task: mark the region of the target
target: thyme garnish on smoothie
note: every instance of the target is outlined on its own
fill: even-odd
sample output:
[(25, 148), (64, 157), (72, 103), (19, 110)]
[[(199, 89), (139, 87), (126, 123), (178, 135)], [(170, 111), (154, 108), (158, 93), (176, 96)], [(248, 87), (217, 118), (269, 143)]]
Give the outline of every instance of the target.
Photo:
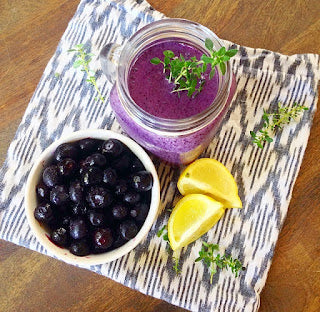
[(277, 129), (282, 129), (284, 125), (290, 123), (291, 120), (297, 118), (301, 112), (309, 109), (305, 106), (294, 103), (292, 107), (283, 107), (279, 101), (278, 106), (278, 111), (273, 113), (267, 113), (265, 110), (262, 118), (264, 121), (262, 129), (257, 133), (253, 131), (250, 131), (250, 134), (253, 140), (253, 143), (257, 145), (259, 148), (263, 148), (264, 141), (269, 143), (273, 141), (273, 140), (270, 136), (272, 132), (273, 132)]
[(75, 68), (79, 68), (81, 65), (82, 69), (80, 70), (86, 73), (88, 78), (86, 80), (89, 84), (93, 85), (97, 92), (98, 92), (98, 96), (94, 99), (96, 100), (101, 99), (99, 100), (104, 101), (105, 99), (102, 95), (96, 83), (96, 81), (95, 72), (89, 68), (89, 65), (94, 55), (93, 53), (87, 53), (87, 52), (83, 44), (77, 44), (73, 49), (69, 49), (68, 52), (76, 52), (77, 59), (74, 61), (73, 66)]
[(219, 66), (222, 74), (224, 75), (226, 71), (226, 62), (238, 52), (238, 50), (234, 49), (227, 50), (223, 47), (217, 51), (213, 51), (213, 43), (208, 37), (205, 41), (205, 46), (210, 51), (210, 56), (203, 54), (199, 61), (195, 56), (187, 60), (181, 53), (180, 56), (176, 56), (173, 51), (169, 50), (163, 51), (164, 58), (163, 61), (157, 57), (151, 59), (151, 63), (156, 65), (161, 64), (164, 66), (163, 70), (167, 75), (166, 77), (170, 83), (174, 83), (175, 86), (173, 92), (188, 91), (188, 98), (201, 92), (205, 83), (205, 78), (204, 74), (207, 70), (209, 64), (212, 67), (209, 75), (209, 79), (212, 79), (215, 73), (215, 67)]

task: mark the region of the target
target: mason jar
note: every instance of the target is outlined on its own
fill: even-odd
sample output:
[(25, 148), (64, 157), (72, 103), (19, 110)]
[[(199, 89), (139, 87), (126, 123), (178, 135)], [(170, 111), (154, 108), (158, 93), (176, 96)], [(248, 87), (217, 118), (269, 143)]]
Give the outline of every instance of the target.
[(197, 23), (183, 19), (164, 19), (152, 23), (142, 28), (133, 35), (123, 47), (116, 44), (109, 44), (103, 48), (100, 54), (100, 59), (103, 71), (109, 80), (114, 84), (110, 94), (110, 103), (117, 120), (125, 132), (132, 138), (146, 149), (163, 160), (175, 165), (187, 164), (196, 159), (209, 144), (216, 132), (227, 111), (235, 91), (235, 81), (229, 61), (226, 65), (226, 71), (224, 76), (216, 66), (217, 92), (210, 102), (210, 106), (194, 115), (183, 118), (166, 118), (157, 116), (146, 111), (133, 100), (129, 90), (129, 72), (137, 58), (149, 47), (160, 42), (173, 41), (191, 46), (205, 54), (210, 54), (204, 44), (207, 37), (213, 42), (213, 49), (218, 50), (223, 46), (223, 42), (209, 29)]

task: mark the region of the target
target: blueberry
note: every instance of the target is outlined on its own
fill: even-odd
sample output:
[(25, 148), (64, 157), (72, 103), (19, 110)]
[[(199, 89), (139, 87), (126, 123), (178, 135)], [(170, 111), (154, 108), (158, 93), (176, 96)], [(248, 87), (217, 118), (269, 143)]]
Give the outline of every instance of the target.
[(94, 243), (95, 246), (101, 249), (106, 249), (112, 246), (113, 240), (112, 231), (108, 228), (99, 228), (101, 229), (97, 229), (94, 233), (93, 239)]
[(130, 215), (131, 217), (136, 218), (138, 214), (138, 210), (135, 208), (134, 208), (130, 210)]
[(114, 158), (120, 155), (124, 149), (124, 147), (123, 143), (116, 139), (110, 139), (102, 143), (102, 153), (113, 158)]
[(114, 218), (115, 219), (120, 220), (125, 218), (128, 214), (128, 210), (126, 206), (124, 204), (118, 203), (119, 204), (115, 204), (112, 208), (112, 215)]
[(58, 206), (65, 204), (69, 199), (69, 194), (67, 188), (63, 185), (55, 185), (50, 192), (50, 201), (54, 204)]
[(90, 188), (87, 195), (87, 201), (92, 208), (104, 208), (108, 206), (112, 203), (112, 196), (110, 192), (110, 191), (103, 187), (97, 186)]
[(149, 212), (149, 205), (145, 203), (137, 203), (134, 208), (131, 209), (130, 212), (131, 217), (135, 218), (135, 220), (139, 222), (139, 223), (144, 222)]
[(74, 173), (76, 169), (76, 162), (70, 158), (66, 158), (62, 160), (58, 163), (58, 169), (61, 176), (66, 177), (71, 177)]
[(74, 181), (70, 184), (69, 191), (69, 195), (71, 200), (76, 203), (80, 203), (83, 199), (83, 188), (80, 182), (78, 181)]
[(120, 197), (124, 196), (128, 189), (128, 186), (125, 180), (120, 180), (116, 183), (115, 188), (115, 192), (114, 190), (116, 196)]
[(111, 168), (106, 168), (103, 172), (103, 181), (108, 187), (112, 187), (116, 184), (117, 180), (117, 174), (115, 170)]
[(49, 189), (43, 182), (42, 180), (36, 187), (36, 191), (39, 199), (49, 199), (50, 194), (50, 190)]
[(102, 173), (100, 169), (96, 167), (91, 167), (83, 171), (81, 175), (81, 181), (83, 185), (88, 186), (98, 184), (102, 182)]
[(132, 191), (128, 191), (123, 197), (123, 201), (131, 205), (133, 205), (137, 203), (141, 200), (141, 195), (139, 193)]
[(131, 162), (129, 169), (131, 173), (135, 173), (136, 172), (145, 170), (144, 166), (140, 160), (136, 157), (135, 156)]
[(103, 213), (98, 212), (94, 211), (90, 211), (89, 214), (89, 219), (90, 223), (94, 226), (99, 226), (103, 225), (105, 218)]
[(44, 169), (43, 174), (43, 181), (45, 185), (51, 188), (52, 187), (60, 183), (60, 178), (58, 170), (58, 167), (54, 165), (51, 165)]
[(118, 172), (122, 174), (129, 172), (129, 169), (131, 162), (129, 154), (125, 153), (124, 153), (120, 155), (120, 156), (113, 160), (112, 165), (113, 168)]
[(65, 228), (69, 228), (71, 218), (72, 217), (68, 215), (64, 215), (61, 220), (61, 226)]
[(88, 155), (93, 152), (97, 150), (98, 146), (101, 145), (102, 141), (97, 139), (87, 138), (79, 141), (79, 145), (80, 151), (81, 151), (83, 155)]
[(51, 239), (56, 245), (60, 246), (64, 246), (68, 245), (68, 239), (69, 241), (68, 233), (66, 229), (67, 228), (62, 227), (55, 229), (51, 234)]
[(71, 244), (69, 249), (71, 253), (77, 256), (85, 256), (89, 254), (90, 254), (90, 249), (88, 243), (85, 241), (87, 240), (79, 240), (81, 241), (76, 241), (72, 243)]
[(123, 221), (120, 225), (120, 233), (123, 239), (128, 240), (129, 240), (135, 237), (138, 232), (138, 228), (135, 222), (130, 220), (125, 220), (127, 221)]
[(85, 215), (87, 214), (88, 210), (87, 206), (84, 205), (84, 203), (77, 203), (73, 205), (71, 209), (72, 210), (72, 214), (76, 216), (80, 216)]
[(49, 224), (50, 223), (54, 221), (54, 213), (51, 205), (52, 204), (43, 202), (44, 203), (40, 203), (35, 209), (34, 214), (35, 219), (39, 221), (40, 222)]
[(131, 177), (131, 184), (134, 189), (139, 192), (144, 192), (148, 191), (152, 188), (153, 182), (152, 174), (146, 171), (140, 171), (136, 173), (134, 173)]
[(82, 217), (78, 217), (78, 218), (70, 220), (70, 227), (69, 225), (70, 232), (70, 236), (75, 239), (79, 239), (83, 238), (87, 235), (88, 231), (87, 226), (85, 221)]
[(88, 167), (91, 166), (104, 167), (106, 165), (107, 161), (105, 156), (99, 153), (95, 153), (87, 157), (84, 161), (83, 165)]
[(74, 143), (64, 143), (60, 145), (59, 145), (55, 151), (54, 156), (55, 160), (59, 162), (64, 159), (66, 158), (70, 158), (75, 160), (78, 159), (79, 152)]
[(123, 245), (128, 241), (126, 240), (124, 240), (121, 235), (118, 235), (114, 241), (113, 246), (115, 248), (121, 247)]

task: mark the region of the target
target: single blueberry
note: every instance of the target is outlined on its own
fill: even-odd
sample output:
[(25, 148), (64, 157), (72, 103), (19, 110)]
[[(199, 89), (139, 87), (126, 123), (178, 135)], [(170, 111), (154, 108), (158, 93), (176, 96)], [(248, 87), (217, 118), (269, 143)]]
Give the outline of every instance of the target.
[(70, 158), (74, 160), (78, 159), (79, 153), (78, 149), (75, 145), (74, 143), (64, 143), (60, 145), (59, 145), (55, 151), (54, 156), (54, 157), (58, 163), (59, 162), (64, 159), (66, 158)]
[(103, 142), (102, 147), (102, 152), (103, 154), (111, 157), (114, 158), (120, 155), (124, 149), (124, 146), (122, 142), (116, 139), (108, 139), (107, 141)]
[(69, 198), (69, 193), (66, 187), (67, 186), (61, 185), (55, 185), (50, 192), (50, 201), (54, 204), (58, 206), (60, 206), (68, 202)]
[(125, 153), (122, 153), (121, 155), (113, 160), (111, 166), (118, 172), (123, 175), (126, 173), (129, 173), (129, 169), (131, 162), (129, 154)]
[(40, 203), (35, 209), (34, 212), (34, 216), (36, 220), (42, 223), (47, 223), (47, 224), (51, 223), (55, 220), (54, 213), (52, 207), (50, 203), (42, 202), (44, 203)]
[(101, 229), (97, 229), (94, 233), (93, 239), (95, 246), (101, 249), (107, 249), (111, 246), (113, 242), (113, 238), (111, 229), (107, 228), (99, 228)]
[(133, 205), (137, 203), (141, 200), (141, 196), (140, 193), (132, 191), (128, 191), (123, 197), (123, 201), (131, 205)]
[(98, 184), (102, 182), (103, 175), (101, 169), (96, 167), (89, 167), (88, 169), (83, 171), (81, 175), (81, 181), (83, 185), (88, 186)]
[(130, 214), (134, 219), (135, 217), (135, 220), (139, 222), (139, 223), (144, 222), (149, 212), (149, 208), (150, 208), (148, 204), (144, 203), (138, 203), (130, 210)]
[(125, 218), (128, 214), (128, 209), (125, 205), (121, 203), (116, 203), (118, 204), (113, 205), (112, 210), (112, 215), (114, 218), (115, 219), (120, 220)]
[(120, 225), (120, 233), (123, 239), (128, 240), (129, 240), (135, 237), (138, 232), (138, 228), (135, 222), (131, 220), (125, 220), (127, 221), (123, 221)]
[(115, 170), (111, 168), (106, 168), (103, 172), (103, 181), (108, 187), (112, 187), (116, 184), (117, 180), (117, 174)]
[(140, 171), (136, 173), (134, 173), (131, 177), (131, 185), (136, 191), (140, 192), (144, 192), (149, 191), (152, 187), (153, 183), (153, 179), (151, 173), (146, 171)]
[(78, 218), (70, 220), (70, 224), (69, 228), (70, 232), (70, 236), (75, 239), (80, 239), (85, 237), (88, 233), (88, 229), (85, 221), (82, 217), (78, 217)]
[(128, 186), (126, 181), (124, 180), (118, 180), (116, 184), (115, 185), (114, 192), (116, 196), (120, 197), (124, 196), (128, 189)]
[(89, 156), (85, 159), (83, 165), (81, 166), (87, 166), (87, 167), (91, 166), (104, 167), (106, 165), (107, 161), (105, 156), (99, 153), (96, 153)]
[(99, 208), (104, 208), (110, 205), (111, 204), (113, 199), (111, 194), (110, 191), (103, 187), (97, 186), (95, 186), (90, 188), (87, 194), (87, 201), (92, 208), (101, 209)]
[(56, 229), (51, 233), (51, 239), (56, 245), (61, 246), (67, 246), (68, 244), (69, 238), (67, 230), (64, 227), (60, 227)]
[(58, 169), (61, 176), (66, 177), (71, 177), (74, 173), (76, 170), (76, 163), (73, 159), (69, 158), (66, 158), (62, 160), (58, 163)]
[(50, 190), (49, 189), (43, 182), (42, 180), (41, 182), (37, 184), (36, 189), (37, 194), (39, 199), (49, 199), (50, 194)]
[(141, 161), (135, 156), (132, 160), (130, 165), (129, 170), (131, 173), (135, 173), (136, 172), (145, 170), (145, 168)]
[(89, 138), (87, 138), (79, 141), (79, 147), (82, 154), (83, 155), (88, 155), (91, 153), (92, 153), (97, 150), (100, 145), (101, 145), (103, 141), (101, 140)]
[(90, 249), (88, 244), (86, 240), (78, 240), (80, 241), (76, 241), (72, 242), (69, 249), (71, 253), (77, 256), (85, 256), (89, 254), (90, 254)]
[(44, 169), (43, 174), (43, 180), (44, 184), (51, 188), (56, 185), (60, 183), (60, 177), (58, 169), (58, 167), (54, 165), (51, 165)]
[(103, 213), (95, 211), (90, 211), (89, 214), (89, 220), (91, 224), (91, 225), (96, 226), (100, 226), (104, 224), (105, 218)]
[(69, 195), (71, 200), (76, 203), (80, 203), (83, 199), (84, 198), (83, 193), (83, 188), (80, 182), (81, 181), (72, 181), (69, 188)]

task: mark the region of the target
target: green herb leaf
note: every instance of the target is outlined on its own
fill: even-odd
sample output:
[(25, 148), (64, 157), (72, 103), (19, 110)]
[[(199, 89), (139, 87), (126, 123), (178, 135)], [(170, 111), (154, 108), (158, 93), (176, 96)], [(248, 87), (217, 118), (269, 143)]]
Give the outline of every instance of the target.
[(219, 63), (219, 66), (222, 74), (224, 75), (226, 71), (226, 67), (225, 63)]
[(161, 63), (161, 60), (158, 58), (156, 57), (150, 60), (151, 63), (156, 65)]
[(237, 49), (231, 49), (227, 51), (226, 51), (225, 55), (231, 58), (232, 57), (236, 55), (238, 51)]
[(77, 59), (73, 62), (73, 67), (76, 68), (82, 67), (81, 70), (82, 71), (86, 73), (88, 78), (86, 80), (89, 84), (93, 85), (96, 90), (98, 93), (98, 97), (95, 97), (96, 100), (99, 99), (102, 101), (106, 100), (105, 99), (102, 95), (96, 83), (96, 79), (94, 75), (91, 74), (94, 73), (94, 74), (96, 73), (89, 68), (89, 63), (91, 62), (92, 58), (95, 55), (92, 53), (87, 53), (86, 49), (84, 48), (84, 44), (78, 44), (73, 48), (68, 50), (68, 52), (76, 52)]
[(213, 49), (213, 43), (211, 39), (207, 38), (205, 40), (205, 46), (208, 50), (212, 51)]
[(175, 271), (178, 276), (181, 272), (181, 269), (179, 267), (179, 258), (177, 257), (173, 257), (173, 259), (174, 263), (173, 268)]
[(238, 259), (234, 259), (229, 255), (225, 255), (221, 256), (220, 254), (215, 254), (214, 252), (219, 250), (219, 246), (216, 244), (210, 244), (203, 242), (201, 250), (199, 252), (199, 257), (194, 262), (198, 262), (202, 260), (208, 266), (210, 273), (210, 283), (212, 284), (214, 274), (216, 273), (216, 267), (222, 269), (226, 269), (230, 268), (237, 278), (239, 271), (244, 269), (241, 263)]
[(210, 64), (212, 62), (212, 58), (208, 56), (204, 55), (203, 56), (202, 54), (201, 59), (205, 64)]
[(157, 236), (160, 237), (161, 237), (163, 233), (167, 226), (165, 225), (157, 232)]
[(212, 79), (215, 74), (215, 68), (213, 67), (210, 73), (209, 78)]
[(207, 70), (207, 65), (211, 64), (211, 70), (209, 75), (209, 79), (212, 79), (215, 73), (215, 66), (219, 65), (222, 74), (226, 73), (226, 67), (225, 63), (238, 51), (234, 49), (227, 51), (224, 46), (218, 51), (213, 51), (213, 42), (208, 37), (205, 41), (206, 48), (210, 51), (210, 55), (202, 55), (199, 61), (194, 55), (187, 61), (182, 54), (178, 57), (170, 50), (163, 51), (164, 58), (163, 61), (156, 57), (150, 60), (151, 64), (157, 65), (161, 63), (164, 67), (163, 70), (166, 78), (170, 83), (174, 82), (174, 86), (172, 92), (177, 92), (179, 97), (180, 92), (187, 91), (187, 95), (191, 97), (201, 92), (205, 84), (204, 75)]
[(257, 145), (259, 148), (263, 148), (265, 142), (270, 143), (274, 140), (270, 136), (272, 132), (278, 129), (282, 129), (284, 125), (289, 123), (293, 119), (297, 118), (303, 111), (308, 110), (308, 108), (304, 106), (297, 103), (294, 103), (292, 107), (283, 107), (279, 101), (278, 106), (278, 111), (273, 113), (268, 113), (264, 111), (262, 118), (264, 121), (262, 129), (260, 130), (258, 134), (253, 131), (249, 131), (252, 138), (253, 143)]
[(174, 52), (170, 50), (166, 50), (163, 52), (164, 56), (167, 56), (169, 58), (174, 58), (175, 56)]

